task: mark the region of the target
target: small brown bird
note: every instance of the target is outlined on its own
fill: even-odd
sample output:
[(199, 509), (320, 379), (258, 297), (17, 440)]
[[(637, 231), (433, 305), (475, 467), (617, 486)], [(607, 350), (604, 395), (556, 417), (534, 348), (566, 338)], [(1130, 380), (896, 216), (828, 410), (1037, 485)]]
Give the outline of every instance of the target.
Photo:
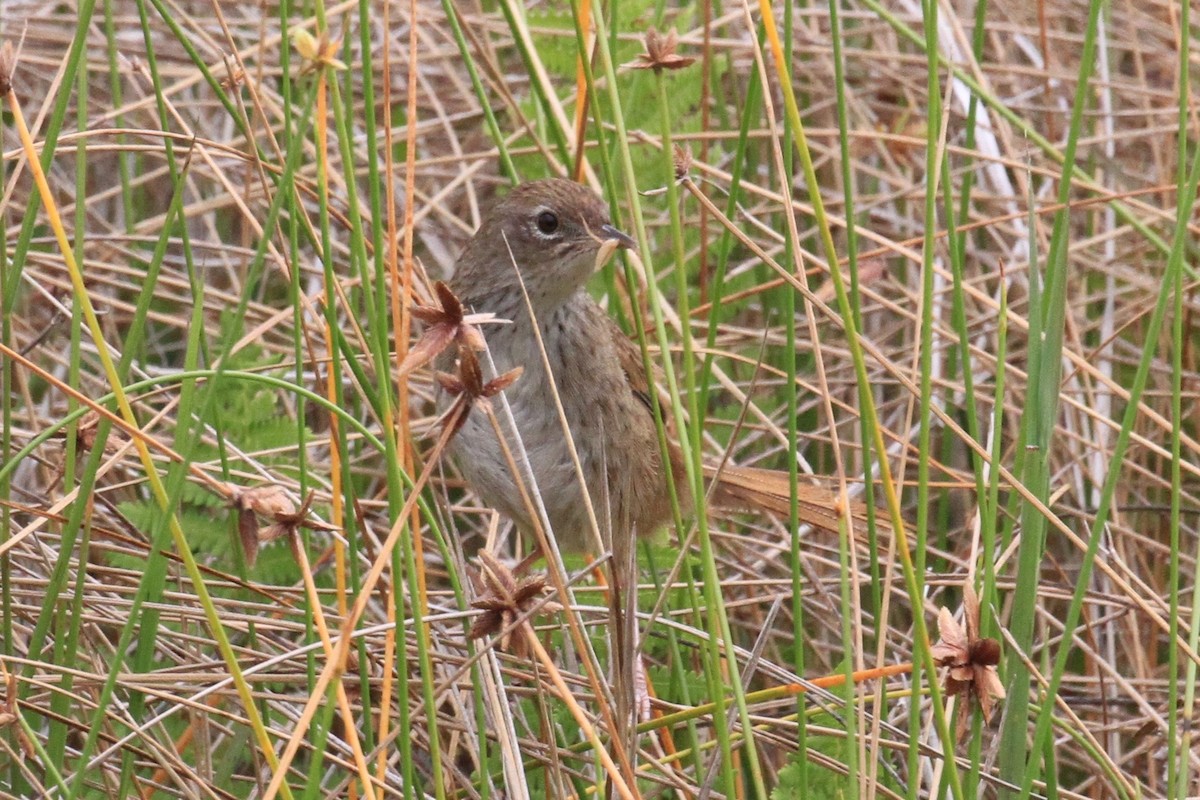
[[(638, 350), (584, 289), (605, 242), (632, 248), (635, 242), (611, 224), (607, 208), (593, 192), (572, 181), (554, 179), (521, 184), (493, 207), (459, 259), (450, 285), (465, 307), (512, 321), (509, 325), (487, 326), (487, 344), (495, 375), (520, 366), (524, 373), (504, 392), (528, 460), (527, 487), (536, 484), (558, 545), (576, 551), (596, 546), (582, 486), (586, 485), (601, 532), (620, 537), (651, 532), (666, 521), (670, 513), (667, 485)], [(451, 447), (463, 475), (484, 501), (515, 521), (519, 528), (532, 531), (532, 522), (489, 421), (474, 414), (456, 435)], [(551, 374), (579, 457), (582, 485), (552, 396)], [(520, 460), (521, 449), (504, 413), (498, 413), (512, 452)], [(535, 331), (535, 322), (546, 351), (547, 371)]]
[[(619, 551), (637, 535), (650, 534), (670, 519), (668, 486), (640, 351), (584, 289), (601, 253), (616, 246), (634, 248), (633, 240), (612, 225), (606, 206), (590, 189), (568, 180), (552, 179), (522, 184), (495, 204), (459, 259), (450, 287), (469, 311), (493, 313), (512, 324), (487, 326), (487, 354), (481, 357), (486, 379), (520, 366), (524, 373), (504, 392), (516, 430), (499, 406), (497, 416), (527, 486), (536, 485), (558, 546), (577, 551), (596, 546), (582, 486), (586, 486), (605, 545)], [(526, 532), (534, 527), (491, 423), (482, 415), (472, 414), (452, 441), (451, 450), (464, 476), (482, 500), (507, 516)], [(788, 476), (769, 470), (725, 467), (713, 499), (724, 506), (765, 508), (787, 513)], [(823, 489), (802, 486), (801, 511), (803, 521), (836, 530), (833, 494)], [(685, 509), (690, 502), (679, 451), (670, 447), (670, 473)], [(576, 468), (555, 402), (552, 381), (580, 461)]]

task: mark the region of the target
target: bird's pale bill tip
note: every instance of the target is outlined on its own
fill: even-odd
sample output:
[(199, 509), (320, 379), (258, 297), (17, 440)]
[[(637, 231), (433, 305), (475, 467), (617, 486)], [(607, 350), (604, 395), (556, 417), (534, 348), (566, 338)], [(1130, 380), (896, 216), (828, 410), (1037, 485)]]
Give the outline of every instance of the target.
[(613, 239), (604, 239), (601, 243), (596, 255), (594, 270), (599, 271), (610, 259), (619, 246), (618, 242)]
[(596, 256), (595, 269), (599, 270), (608, 262), (618, 248), (636, 249), (636, 245), (633, 239), (610, 224), (602, 225), (600, 230), (601, 238), (600, 246)]

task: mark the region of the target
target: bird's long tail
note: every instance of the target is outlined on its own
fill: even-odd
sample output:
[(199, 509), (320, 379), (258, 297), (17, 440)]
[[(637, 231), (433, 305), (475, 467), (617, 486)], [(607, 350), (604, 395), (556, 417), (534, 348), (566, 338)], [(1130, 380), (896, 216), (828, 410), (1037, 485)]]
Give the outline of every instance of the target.
[[(782, 471), (729, 465), (720, 466), (704, 465), (706, 481), (718, 481), (710, 496), (713, 505), (732, 510), (759, 510), (785, 517), (790, 514), (791, 483), (788, 474)], [(848, 513), (852, 526), (866, 520), (867, 506), (859, 501), (843, 500), (838, 492), (826, 487), (800, 483), (797, 487), (799, 520), (803, 524), (834, 532), (839, 531), (839, 520)]]

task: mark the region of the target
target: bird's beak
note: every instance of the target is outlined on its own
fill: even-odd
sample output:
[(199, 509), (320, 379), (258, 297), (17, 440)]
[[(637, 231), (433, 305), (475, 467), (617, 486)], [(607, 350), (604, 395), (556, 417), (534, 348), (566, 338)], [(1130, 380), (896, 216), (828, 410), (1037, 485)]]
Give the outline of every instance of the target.
[(630, 236), (614, 227), (610, 224), (606, 224), (600, 227), (600, 233), (605, 241), (615, 242), (617, 247), (633, 250), (636, 250), (636, 242)]

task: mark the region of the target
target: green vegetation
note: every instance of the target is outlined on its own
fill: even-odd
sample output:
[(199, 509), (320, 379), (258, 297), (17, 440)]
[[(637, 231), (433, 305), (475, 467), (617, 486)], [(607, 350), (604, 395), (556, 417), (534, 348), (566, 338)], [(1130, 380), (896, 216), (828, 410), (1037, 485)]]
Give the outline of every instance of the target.
[[(839, 797), (1181, 798), (1200, 795), (1193, 732), (1200, 636), (1200, 367), (1197, 363), (1195, 21), (1188, 3), (977, 2), (968, 15), (945, 4), (530, 3), (246, 4), (111, 0), (56, 5), (26, 20), (0, 0), (4, 135), (0, 238), (0, 797), (163, 798)], [(465, 488), (441, 448), (432, 367), (398, 378), (398, 366), (421, 331), (410, 308), (427, 304), (490, 200), (510, 183), (552, 175), (582, 176), (608, 199), (619, 224), (643, 245), (596, 275), (591, 288), (639, 346), (660, 387), (654, 403), (689, 458), (696, 502), (638, 548), (640, 651), (655, 713), (630, 735), (613, 735), (611, 572), (577, 554), (532, 563), (561, 612), (533, 615), (536, 640), (518, 628), (471, 639), (483, 586), (475, 553), (489, 543), (504, 560), (530, 551)], [(725, 463), (781, 472), (773, 514), (707, 507), (701, 466)], [(836, 532), (800, 526), (814, 482), (857, 513)], [(949, 676), (938, 609), (969, 606), (967, 584), (980, 599)], [(977, 695), (994, 676), (1008, 695), (985, 720)]]

